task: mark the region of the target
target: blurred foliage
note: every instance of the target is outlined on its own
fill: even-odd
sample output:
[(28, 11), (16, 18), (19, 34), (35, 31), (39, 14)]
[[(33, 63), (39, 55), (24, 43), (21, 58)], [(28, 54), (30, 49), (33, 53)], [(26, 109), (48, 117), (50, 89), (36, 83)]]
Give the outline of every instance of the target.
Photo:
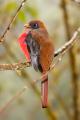
[[(20, 70), (19, 72), (13, 71), (0, 71), (0, 108), (2, 108), (7, 102), (9, 100), (20, 90), (26, 85), (28, 86), (27, 90), (20, 96), (13, 101), (7, 108), (3, 113), (0, 113), (0, 120), (26, 120), (24, 119), (33, 120), (53, 120), (53, 114), (56, 114), (57, 118), (57, 120), (71, 120), (69, 116), (73, 114), (73, 106), (72, 108), (73, 100), (72, 96), (73, 94), (72, 90), (71, 71), (69, 57), (68, 52), (63, 58), (59, 65), (53, 70), (51, 72), (49, 75), (49, 99), (51, 111), (47, 110), (42, 110), (41, 106), (41, 102), (36, 93), (36, 90), (34, 90), (34, 87), (31, 87), (32, 83), (28, 82), (38, 78), (39, 78), (40, 74), (35, 72), (32, 67), (28, 68), (27, 68), (21, 72)], [(66, 32), (63, 17), (63, 10), (61, 6), (61, 4), (62, 0), (28, 0), (20, 11), (16, 19), (13, 24), (11, 29), (7, 34), (5, 37), (6, 40), (5, 40), (4, 44), (0, 46), (0, 63), (14, 63), (20, 61), (24, 61), (26, 60), (18, 45), (17, 40), (18, 37), (22, 32), (24, 28), (24, 24), (28, 21), (32, 19), (41, 19), (45, 22), (50, 35), (53, 40), (54, 46), (55, 46), (55, 50), (63, 45), (66, 41)], [(2, 34), (9, 23), (12, 17), (20, 4), (21, 0), (0, 0), (0, 35), (3, 35)], [(75, 4), (72, 0), (66, 0), (67, 2), (67, 8), (69, 19), (70, 30), (71, 34), (80, 26), (80, 5)], [(80, 56), (80, 44), (75, 43), (74, 48), (74, 52), (76, 56), (77, 72), (79, 76), (78, 85), (79, 89), (80, 87), (80, 60), (79, 62)], [(40, 82), (35, 85), (37, 86), (40, 92)], [(79, 97), (78, 103), (78, 107), (80, 108), (80, 99)], [(80, 88), (79, 90), (79, 95), (80, 97)]]

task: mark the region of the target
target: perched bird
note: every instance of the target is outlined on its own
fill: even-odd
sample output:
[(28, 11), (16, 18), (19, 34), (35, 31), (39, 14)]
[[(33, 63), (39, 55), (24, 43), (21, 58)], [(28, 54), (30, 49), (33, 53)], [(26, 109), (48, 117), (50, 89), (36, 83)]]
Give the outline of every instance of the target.
[[(22, 49), (28, 61), (30, 61), (35, 70), (38, 71), (38, 70), (44, 75), (50, 68), (50, 66), (52, 62), (54, 54), (54, 47), (52, 42), (50, 38), (46, 28), (44, 24), (41, 20), (33, 20), (28, 23), (29, 24), (24, 25), (25, 29), (25, 32), (23, 33), (22, 34), (19, 38), (18, 41), (19, 42)], [(42, 108), (46, 108), (48, 105), (48, 75), (47, 75), (44, 77), (43, 78), (41, 82), (41, 92)]]

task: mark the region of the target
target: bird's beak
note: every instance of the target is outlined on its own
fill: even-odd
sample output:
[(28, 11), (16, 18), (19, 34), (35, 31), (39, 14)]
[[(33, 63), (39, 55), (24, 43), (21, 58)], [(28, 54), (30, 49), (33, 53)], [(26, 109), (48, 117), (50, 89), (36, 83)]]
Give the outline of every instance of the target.
[(29, 24), (25, 24), (24, 27), (26, 28), (30, 28), (30, 25)]

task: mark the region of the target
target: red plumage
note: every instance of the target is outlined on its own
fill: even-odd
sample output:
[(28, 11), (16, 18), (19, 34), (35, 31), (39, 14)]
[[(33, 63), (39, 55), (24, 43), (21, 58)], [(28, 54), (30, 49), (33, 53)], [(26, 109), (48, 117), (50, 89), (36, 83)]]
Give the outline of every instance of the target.
[(28, 62), (30, 62), (30, 56), (27, 48), (27, 44), (25, 42), (25, 38), (27, 37), (27, 33), (25, 32), (23, 33), (22, 33), (18, 39), (18, 41), (20, 45), (20, 47), (21, 47), (24, 54)]

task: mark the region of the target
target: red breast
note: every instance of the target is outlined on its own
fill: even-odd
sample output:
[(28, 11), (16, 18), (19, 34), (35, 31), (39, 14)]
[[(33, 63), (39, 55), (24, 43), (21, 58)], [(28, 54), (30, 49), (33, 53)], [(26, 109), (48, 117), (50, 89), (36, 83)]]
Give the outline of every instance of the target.
[(20, 48), (21, 46), (23, 53), (24, 51), (24, 55), (26, 56), (27, 61), (30, 61), (30, 56), (27, 48), (27, 44), (25, 42), (25, 38), (27, 37), (27, 33), (25, 32), (23, 33), (22, 33), (18, 39), (18, 41), (20, 45)]

